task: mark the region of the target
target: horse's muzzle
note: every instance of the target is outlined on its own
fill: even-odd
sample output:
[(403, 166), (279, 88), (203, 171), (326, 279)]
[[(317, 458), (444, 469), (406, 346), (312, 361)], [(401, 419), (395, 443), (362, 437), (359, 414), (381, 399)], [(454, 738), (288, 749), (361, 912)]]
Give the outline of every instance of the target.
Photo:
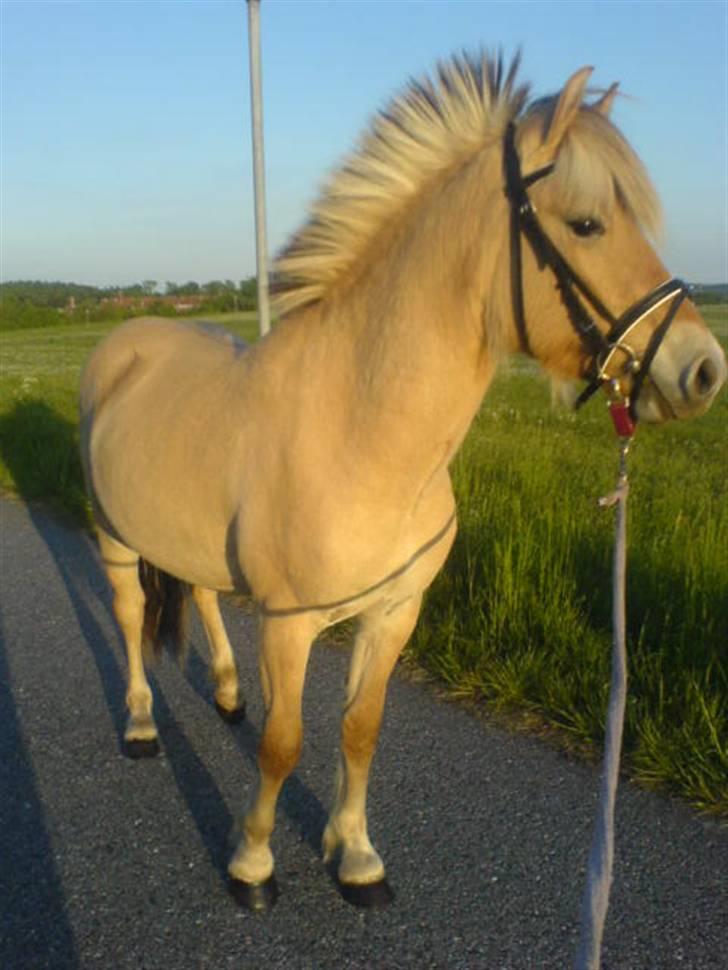
[(642, 398), (637, 404), (637, 412), (640, 420), (656, 423), (671, 418), (684, 419), (698, 416), (708, 409), (726, 381), (728, 370), (725, 355), (718, 341), (708, 331), (701, 331), (696, 335), (694, 327), (675, 327), (666, 337), (652, 364)]

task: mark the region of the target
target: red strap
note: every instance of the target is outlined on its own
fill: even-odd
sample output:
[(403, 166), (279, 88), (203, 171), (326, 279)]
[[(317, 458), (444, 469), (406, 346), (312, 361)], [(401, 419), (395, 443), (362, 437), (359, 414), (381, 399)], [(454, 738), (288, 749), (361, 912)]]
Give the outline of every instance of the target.
[(633, 436), (636, 430), (636, 426), (630, 414), (629, 401), (616, 401), (609, 404), (609, 408), (612, 419), (617, 435), (622, 438), (629, 438)]

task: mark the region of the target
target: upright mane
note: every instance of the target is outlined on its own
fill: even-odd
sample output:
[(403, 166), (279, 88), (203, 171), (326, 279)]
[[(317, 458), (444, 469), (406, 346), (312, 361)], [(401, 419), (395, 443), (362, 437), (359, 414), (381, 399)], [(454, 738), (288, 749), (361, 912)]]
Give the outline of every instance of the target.
[(310, 219), (294, 235), (276, 260), (275, 270), (278, 280), (273, 304), (281, 315), (323, 298), (328, 290), (358, 261), (379, 231), (394, 221), (422, 190), (473, 156), (486, 142), (502, 136), (509, 121), (520, 113), (528, 97), (529, 85), (515, 83), (520, 58), (516, 56), (506, 70), (500, 56), (492, 59), (483, 53), (476, 57), (463, 54), (439, 65), (435, 76), (412, 81), (392, 103), (375, 116), (356, 149), (330, 177), (312, 207)]
[[(482, 147), (502, 138), (510, 120), (537, 120), (546, 131), (559, 95), (536, 100), (524, 111), (529, 94), (529, 85), (516, 83), (520, 59), (517, 55), (506, 68), (500, 56), (492, 58), (483, 53), (476, 56), (463, 54), (439, 65), (434, 75), (410, 81), (404, 91), (374, 117), (355, 151), (332, 173), (312, 207), (310, 218), (292, 237), (275, 262), (276, 283), (274, 305), (280, 316), (322, 299), (362, 260), (381, 231), (397, 222), (419, 195), (469, 161)], [(638, 156), (597, 103), (583, 105), (561, 147), (554, 182), (563, 207), (577, 217), (589, 215), (607, 218), (617, 203), (627, 210), (649, 235), (658, 235), (661, 211), (653, 186)]]

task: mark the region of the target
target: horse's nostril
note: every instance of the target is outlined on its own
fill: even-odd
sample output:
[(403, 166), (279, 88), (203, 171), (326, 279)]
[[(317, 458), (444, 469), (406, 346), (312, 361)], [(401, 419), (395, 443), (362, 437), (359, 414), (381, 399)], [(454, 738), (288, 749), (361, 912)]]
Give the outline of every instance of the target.
[(694, 390), (699, 396), (703, 397), (711, 393), (715, 386), (718, 379), (718, 370), (712, 358), (706, 357), (700, 363), (694, 372), (693, 383)]

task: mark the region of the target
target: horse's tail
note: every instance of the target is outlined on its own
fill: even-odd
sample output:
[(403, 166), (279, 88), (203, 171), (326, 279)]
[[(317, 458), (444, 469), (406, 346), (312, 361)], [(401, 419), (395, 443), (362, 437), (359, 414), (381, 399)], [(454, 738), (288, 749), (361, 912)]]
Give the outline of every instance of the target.
[(190, 589), (187, 584), (152, 565), (143, 559), (139, 559), (139, 577), (145, 597), (145, 603), (142, 635), (145, 654), (158, 658), (164, 644), (170, 645), (178, 659), (184, 655), (186, 643), (186, 629), (187, 607)]

